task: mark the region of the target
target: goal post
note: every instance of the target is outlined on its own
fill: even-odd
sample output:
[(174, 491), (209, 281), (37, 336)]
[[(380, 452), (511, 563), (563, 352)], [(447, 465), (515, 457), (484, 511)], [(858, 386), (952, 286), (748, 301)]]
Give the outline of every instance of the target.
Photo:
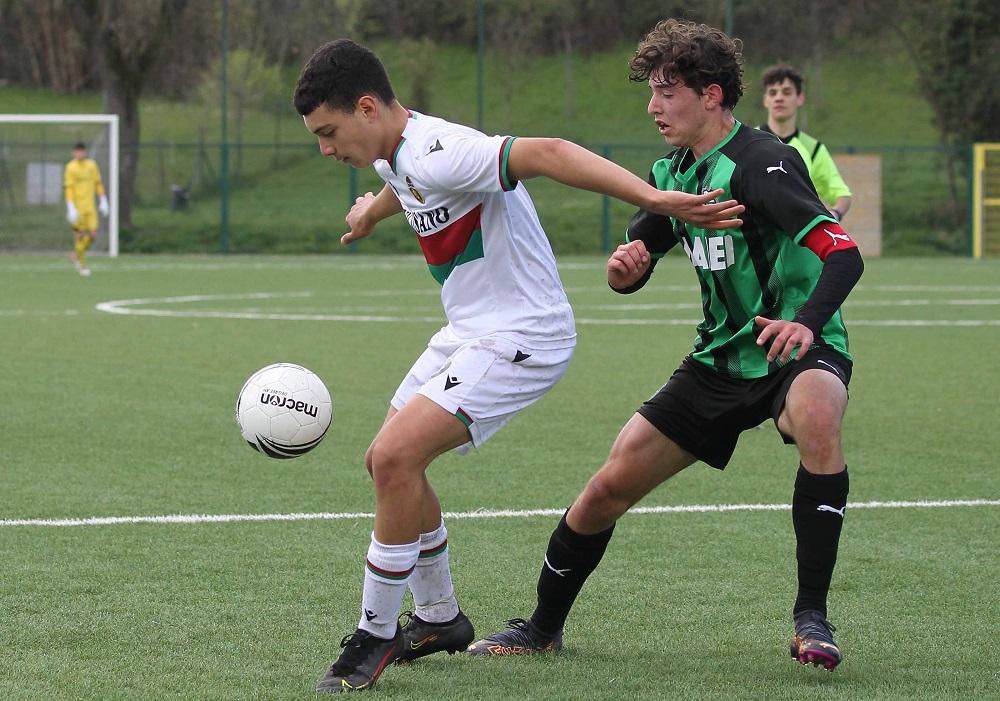
[(1000, 256), (1000, 143), (975, 143), (973, 149), (973, 201), (972, 205), (973, 225), (973, 256), (978, 259), (987, 256)]
[(63, 192), (63, 169), (70, 159), (73, 143), (82, 142), (88, 147), (88, 156), (98, 163), (110, 206), (109, 217), (99, 217), (99, 234), (91, 251), (117, 257), (119, 250), (119, 118), (117, 114), (0, 114), (0, 251), (11, 252), (70, 250), (71, 246)]

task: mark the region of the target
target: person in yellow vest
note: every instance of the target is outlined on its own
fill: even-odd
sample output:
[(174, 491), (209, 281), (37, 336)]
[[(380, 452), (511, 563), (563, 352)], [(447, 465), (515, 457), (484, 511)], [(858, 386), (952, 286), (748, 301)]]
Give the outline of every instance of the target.
[[(98, 212), (105, 217), (109, 214), (109, 204), (103, 185), (99, 167), (95, 161), (87, 157), (87, 149), (85, 143), (79, 142), (73, 146), (73, 158), (67, 163), (64, 173), (64, 190), (67, 209), (66, 218), (72, 227), (74, 235), (74, 252), (70, 254), (70, 258), (80, 275), (89, 277), (90, 271), (86, 264), (86, 253), (96, 237), (98, 226)], [(99, 201), (95, 211), (95, 195)]]
[(763, 103), (768, 113), (768, 120), (758, 128), (772, 133), (785, 143), (795, 148), (805, 161), (811, 179), (821, 199), (838, 222), (847, 214), (852, 202), (852, 194), (839, 172), (826, 146), (816, 139), (797, 128), (797, 111), (805, 104), (804, 78), (796, 69), (787, 65), (777, 65), (765, 70), (762, 81), (764, 89)]

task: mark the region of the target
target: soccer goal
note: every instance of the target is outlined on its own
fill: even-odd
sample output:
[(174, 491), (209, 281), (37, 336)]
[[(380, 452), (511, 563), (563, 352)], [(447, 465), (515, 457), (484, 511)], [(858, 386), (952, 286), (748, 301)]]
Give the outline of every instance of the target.
[(1000, 143), (976, 143), (974, 147), (973, 180), (973, 255), (977, 258), (988, 256), (1000, 256)]
[(81, 142), (87, 146), (88, 156), (98, 163), (110, 206), (109, 217), (99, 217), (99, 233), (90, 252), (118, 256), (118, 186), (119, 146), (118, 115), (96, 114), (0, 114), (0, 252), (40, 252), (69, 251), (72, 245), (70, 225), (65, 218), (66, 209), (63, 185), (64, 168), (71, 158), (74, 144)]

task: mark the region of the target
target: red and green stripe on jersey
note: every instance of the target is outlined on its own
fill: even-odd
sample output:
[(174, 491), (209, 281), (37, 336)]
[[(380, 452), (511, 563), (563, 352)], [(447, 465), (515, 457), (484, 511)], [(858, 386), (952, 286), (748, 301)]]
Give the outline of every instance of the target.
[(458, 266), (484, 257), (483, 241), (481, 226), (482, 205), (480, 204), (441, 230), (426, 236), (417, 236), (432, 276), (443, 286), (454, 269)]

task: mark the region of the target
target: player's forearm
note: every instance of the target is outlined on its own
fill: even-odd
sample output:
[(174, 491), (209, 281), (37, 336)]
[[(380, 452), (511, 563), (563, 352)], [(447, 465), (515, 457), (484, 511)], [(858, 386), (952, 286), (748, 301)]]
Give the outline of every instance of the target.
[(403, 211), (401, 203), (390, 186), (387, 183), (380, 192), (375, 197), (372, 205), (368, 210), (367, 215), (373, 226), (379, 222)]
[(795, 315), (794, 321), (802, 324), (813, 332), (814, 337), (818, 338), (822, 329), (838, 309), (842, 306), (848, 295), (862, 275), (864, 268), (863, 260), (857, 248), (853, 247), (845, 250), (830, 253), (824, 262), (822, 271), (815, 287), (806, 302)]
[(517, 181), (543, 176), (573, 187), (608, 195), (645, 209), (653, 208), (656, 189), (624, 168), (574, 143), (559, 138), (519, 138), (512, 144), (508, 162), (508, 176)]
[(845, 216), (851, 207), (852, 199), (850, 196), (842, 196), (837, 199), (832, 208), (839, 221)]

